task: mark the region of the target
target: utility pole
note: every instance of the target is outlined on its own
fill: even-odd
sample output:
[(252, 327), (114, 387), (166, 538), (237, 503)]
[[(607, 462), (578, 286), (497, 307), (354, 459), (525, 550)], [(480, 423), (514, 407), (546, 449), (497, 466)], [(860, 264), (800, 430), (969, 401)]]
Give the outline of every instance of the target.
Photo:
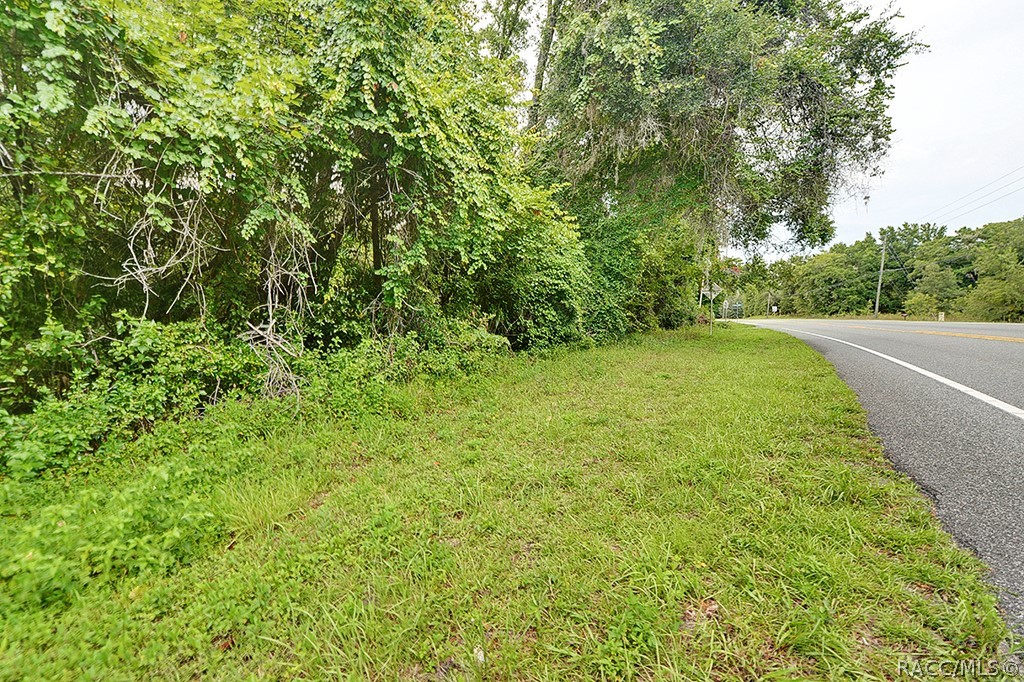
[(886, 244), (885, 235), (882, 233), (882, 246), (881, 257), (875, 303), (874, 317), (876, 320), (879, 316), (880, 296), (881, 292), (886, 253)]

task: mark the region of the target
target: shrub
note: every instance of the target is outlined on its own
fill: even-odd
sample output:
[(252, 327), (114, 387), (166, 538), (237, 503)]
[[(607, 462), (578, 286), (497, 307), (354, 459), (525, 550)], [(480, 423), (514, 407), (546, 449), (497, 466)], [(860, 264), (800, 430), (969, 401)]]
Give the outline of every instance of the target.
[(301, 401), (307, 414), (332, 418), (406, 411), (397, 386), (419, 375), (430, 378), (463, 376), (482, 369), (490, 362), (509, 353), (510, 347), (507, 338), (486, 332), (479, 320), (475, 322), (456, 318), (437, 318), (421, 333), (411, 332), (403, 336), (365, 340), (354, 348), (322, 352), (308, 352), (295, 365), (303, 381)]
[[(112, 434), (128, 438), (165, 418), (195, 415), (229, 394), (257, 394), (265, 368), (257, 356), (244, 343), (225, 343), (199, 324), (192, 322), (163, 325), (151, 321), (130, 319), (122, 314), (115, 328), (119, 335), (91, 348), (98, 360), (79, 368), (63, 395), (46, 390), (32, 413), (4, 417), (2, 443), (7, 443), (0, 464), (11, 476), (26, 477), (50, 467), (66, 468), (82, 460)], [(81, 343), (68, 343), (81, 337), (53, 334), (61, 340), (48, 353), (51, 357), (58, 354), (70, 355), (81, 347)]]

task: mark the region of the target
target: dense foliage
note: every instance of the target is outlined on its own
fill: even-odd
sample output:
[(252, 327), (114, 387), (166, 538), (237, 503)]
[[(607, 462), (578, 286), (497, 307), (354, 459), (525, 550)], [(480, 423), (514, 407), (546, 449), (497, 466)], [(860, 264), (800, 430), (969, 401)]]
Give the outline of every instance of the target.
[(646, 185), (656, 178), (694, 178), (689, 193), (703, 202), (709, 218), (742, 244), (765, 239), (772, 225), (786, 224), (802, 243), (826, 243), (835, 232), (828, 211), (832, 197), (851, 173), (877, 173), (892, 130), (884, 109), (891, 95), (890, 77), (914, 43), (891, 30), (890, 15), (872, 19), (867, 11), (849, 9), (839, 2), (755, 3), (696, 0), (632, 0), (608, 3), (576, 2), (540, 106), (552, 131), (547, 150), (554, 173), (595, 184), (610, 192), (631, 189), (627, 177), (638, 175)]
[(518, 105), (531, 18), (526, 1), (330, 0), (141, 0), (132, 4), (88, 0), (11, 0), (0, 18), (0, 437), (5, 471), (22, 474), (73, 463), (112, 433), (138, 434), (163, 417), (195, 415), (227, 395), (293, 394), (337, 354), (359, 346), (394, 356), (396, 346), (444, 355), (598, 340), (656, 326), (675, 327), (694, 319), (698, 286), (725, 241), (755, 242), (781, 221), (803, 242), (817, 244), (832, 234), (824, 208), (850, 172), (874, 172), (889, 140), (889, 79), (914, 42), (891, 29), (891, 15), (873, 18), (833, 0), (777, 4), (722, 0), (620, 0), (608, 3), (550, 0), (541, 23), (532, 105)]
[(655, 322), (669, 326), (692, 319), (698, 281), (715, 278), (719, 248), (726, 243), (755, 244), (767, 238), (772, 225), (787, 225), (798, 243), (815, 245), (827, 242), (835, 232), (827, 209), (851, 173), (874, 175), (890, 141), (891, 125), (884, 109), (891, 95), (890, 78), (906, 53), (916, 47), (910, 37), (893, 32), (888, 15), (876, 18), (838, 2), (754, 3), (711, 0), (622, 0), (610, 3), (578, 1), (560, 7), (560, 35), (545, 89), (538, 96), (536, 124), (546, 134), (536, 161), (542, 178), (571, 185), (559, 196), (577, 216), (596, 285), (593, 307), (602, 330), (634, 328)]
[[(886, 262), (879, 308), (882, 313), (904, 313), (920, 317), (933, 317), (940, 312), (958, 314), (977, 321), (1024, 322), (1024, 219), (988, 224), (978, 228), (963, 228), (950, 235), (944, 226), (911, 224), (881, 230), (880, 236), (885, 239)], [(850, 245), (838, 244), (813, 256), (796, 256), (767, 265), (757, 260), (747, 264), (743, 277), (734, 284), (733, 293), (745, 299), (748, 310), (761, 313), (774, 303), (782, 314), (819, 315), (865, 314), (873, 311), (882, 252), (882, 242), (870, 235)]]

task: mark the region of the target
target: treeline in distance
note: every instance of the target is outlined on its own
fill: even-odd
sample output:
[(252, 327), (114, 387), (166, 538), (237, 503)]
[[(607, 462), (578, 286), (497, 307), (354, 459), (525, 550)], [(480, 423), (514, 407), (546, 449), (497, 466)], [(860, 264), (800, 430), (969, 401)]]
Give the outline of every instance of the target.
[(879, 307), (881, 313), (904, 313), (918, 318), (933, 319), (941, 312), (976, 321), (1024, 322), (1024, 217), (1012, 221), (987, 224), (978, 228), (962, 228), (949, 235), (947, 228), (932, 224), (906, 224), (881, 230), (880, 239), (870, 235), (852, 244), (838, 244), (813, 256), (798, 255), (769, 264), (756, 258), (747, 262), (733, 289), (745, 302), (748, 314), (766, 314), (776, 305), (778, 314), (820, 316), (873, 314), (884, 238), (886, 257)]

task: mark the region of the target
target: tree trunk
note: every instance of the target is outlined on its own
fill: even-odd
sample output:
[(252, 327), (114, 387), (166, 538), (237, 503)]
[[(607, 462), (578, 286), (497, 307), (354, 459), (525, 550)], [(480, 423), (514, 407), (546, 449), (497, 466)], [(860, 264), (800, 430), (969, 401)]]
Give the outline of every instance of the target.
[(529, 128), (535, 128), (543, 123), (540, 107), (540, 98), (543, 90), (545, 77), (554, 38), (557, 23), (564, 0), (548, 0), (547, 13), (542, 29), (541, 38), (539, 46), (533, 89), (533, 98), (528, 117)]
[(373, 202), (371, 209), (371, 230), (372, 254), (374, 277), (375, 284), (379, 287), (381, 283), (381, 276), (379, 272), (383, 265), (383, 241), (379, 199)]

